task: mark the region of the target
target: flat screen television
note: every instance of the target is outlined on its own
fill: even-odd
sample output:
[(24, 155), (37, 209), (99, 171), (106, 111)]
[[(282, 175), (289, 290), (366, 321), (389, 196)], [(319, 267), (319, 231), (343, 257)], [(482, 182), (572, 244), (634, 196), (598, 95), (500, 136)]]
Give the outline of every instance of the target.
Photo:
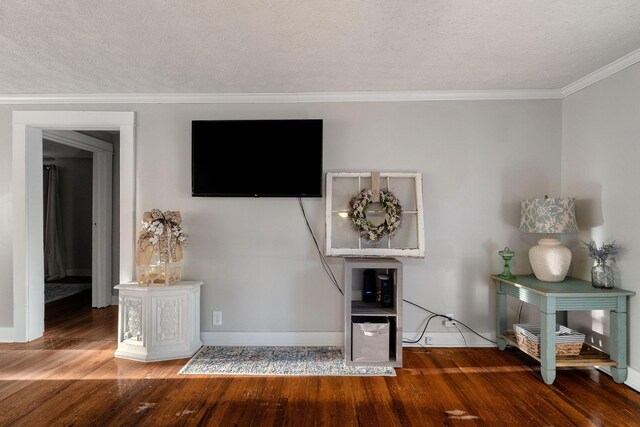
[(267, 119), (265, 120), (192, 120), (192, 197), (322, 197), (323, 139), (323, 119)]

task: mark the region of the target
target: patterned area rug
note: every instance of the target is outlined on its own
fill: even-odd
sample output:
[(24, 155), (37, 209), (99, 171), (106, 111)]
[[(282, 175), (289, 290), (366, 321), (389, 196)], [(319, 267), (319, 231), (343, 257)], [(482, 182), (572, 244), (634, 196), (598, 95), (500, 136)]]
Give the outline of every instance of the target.
[(45, 283), (45, 303), (48, 303), (54, 301), (73, 295), (77, 294), (87, 289), (91, 289), (92, 285), (91, 283)]
[(179, 374), (247, 375), (296, 376), (396, 376), (395, 369), (391, 367), (371, 366), (347, 366), (344, 362), (344, 355), (342, 347), (320, 346), (203, 346), (179, 372)]

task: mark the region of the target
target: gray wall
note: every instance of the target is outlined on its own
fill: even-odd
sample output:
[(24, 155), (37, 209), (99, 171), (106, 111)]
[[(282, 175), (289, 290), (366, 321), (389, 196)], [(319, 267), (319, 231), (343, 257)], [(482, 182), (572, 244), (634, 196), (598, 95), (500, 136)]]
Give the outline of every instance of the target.
[[(579, 238), (587, 242), (593, 239), (600, 244), (604, 241), (616, 240), (622, 247), (620, 254), (615, 257), (616, 285), (640, 293), (640, 283), (637, 279), (640, 275), (640, 200), (638, 196), (640, 147), (640, 64), (635, 64), (599, 82), (565, 98), (563, 105), (563, 142), (562, 195), (576, 197), (579, 229)], [(603, 312), (585, 313), (578, 312), (569, 317), (572, 326), (590, 335), (587, 339), (608, 349), (609, 341), (609, 315)], [(630, 298), (629, 310), (630, 328), (630, 365), (637, 370), (640, 364), (640, 301), (637, 295)], [(582, 244), (574, 248), (573, 275), (591, 281), (590, 272), (592, 263)]]
[[(343, 300), (325, 275), (295, 199), (197, 198), (190, 197), (190, 124), (192, 119), (251, 118), (324, 118), (324, 171), (414, 171), (423, 173), (423, 187), (426, 252), (425, 259), (404, 259), (405, 297), (436, 312), (451, 313), (479, 332), (494, 332), (493, 285), (487, 276), (502, 270), (497, 251), (508, 245), (518, 253), (511, 264), (516, 273), (531, 273), (526, 252), (536, 239), (518, 232), (519, 199), (559, 194), (561, 173), (561, 100), (525, 100), (521, 101), (465, 101), (277, 104), (153, 105), (82, 106), (82, 110), (123, 110), (136, 112), (137, 219), (149, 208), (180, 210), (191, 241), (185, 249), (184, 277), (205, 280), (202, 292), (202, 331), (284, 332), (291, 331), (337, 332), (343, 329)], [(0, 220), (0, 239), (11, 242), (11, 110), (74, 109), (67, 106), (5, 106), (0, 106)], [(11, 245), (0, 246), (0, 267), (4, 274), (0, 286), (0, 326), (12, 326)], [(304, 199), (310, 222), (322, 245), (324, 238), (324, 199)], [(418, 331), (426, 314), (406, 306), (404, 331)], [(224, 326), (211, 326), (211, 311), (223, 311)], [(328, 260), (338, 278), (342, 283), (342, 258)], [(211, 164), (225, 161), (223, 154)], [(435, 323), (432, 330), (445, 329)]]

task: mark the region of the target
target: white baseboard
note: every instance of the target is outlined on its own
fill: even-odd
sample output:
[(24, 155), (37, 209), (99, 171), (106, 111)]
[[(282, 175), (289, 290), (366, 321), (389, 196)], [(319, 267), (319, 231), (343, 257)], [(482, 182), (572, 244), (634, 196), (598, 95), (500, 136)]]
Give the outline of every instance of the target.
[(341, 332), (201, 332), (201, 338), (203, 345), (216, 346), (231, 346), (233, 345), (244, 346), (339, 346), (344, 344), (344, 334)]
[[(344, 333), (340, 332), (201, 332), (201, 339), (204, 345), (232, 346), (230, 345), (281, 346), (306, 345), (329, 346), (340, 346), (344, 344)], [(460, 333), (439, 332), (427, 334), (432, 338), (432, 345), (424, 345), (424, 336), (421, 344), (403, 343), (405, 347), (484, 347), (494, 347), (494, 344), (471, 333), (464, 333), (465, 343)], [(420, 332), (407, 332), (402, 335), (405, 340), (413, 340), (420, 336)], [(481, 335), (492, 340), (491, 333), (481, 334)]]
[[(640, 392), (640, 372), (632, 368), (628, 367), (627, 370), (628, 375), (626, 380), (624, 384), (630, 387), (639, 392)], [(609, 367), (597, 367), (597, 369), (611, 376)]]
[(628, 374), (627, 379), (625, 382), (625, 384), (637, 391), (640, 392), (640, 371), (638, 371), (632, 368), (628, 368)]
[[(443, 332), (430, 332), (424, 334), (418, 343), (403, 342), (403, 347), (495, 347), (495, 344), (482, 338), (475, 334), (468, 332)], [(408, 341), (414, 341), (421, 337), (422, 332), (403, 332), (403, 340)], [(481, 335), (491, 341), (495, 340), (491, 333), (481, 333)], [(431, 344), (426, 345), (426, 337), (431, 337)]]
[(14, 334), (13, 327), (0, 327), (0, 342), (5, 342), (7, 343), (14, 342)]

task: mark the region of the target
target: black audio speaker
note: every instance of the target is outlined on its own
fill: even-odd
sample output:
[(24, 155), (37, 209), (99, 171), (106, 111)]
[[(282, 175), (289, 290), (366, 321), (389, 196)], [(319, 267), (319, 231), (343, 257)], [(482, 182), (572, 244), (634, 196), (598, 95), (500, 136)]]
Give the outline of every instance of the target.
[(362, 300), (364, 302), (376, 302), (377, 291), (376, 286), (376, 277), (375, 270), (371, 269), (363, 271), (363, 277)]
[(390, 275), (384, 274), (380, 274), (378, 277), (380, 281), (381, 293), (381, 306), (384, 308), (391, 308), (393, 305), (393, 281)]

